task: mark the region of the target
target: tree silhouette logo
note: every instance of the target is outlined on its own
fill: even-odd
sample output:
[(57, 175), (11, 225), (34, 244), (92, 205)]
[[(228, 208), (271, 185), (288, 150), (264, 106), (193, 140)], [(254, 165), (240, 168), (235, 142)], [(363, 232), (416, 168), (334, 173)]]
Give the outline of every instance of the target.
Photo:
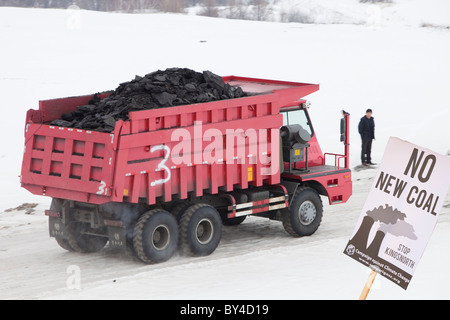
[[(372, 258), (377, 257), (383, 240), (387, 234), (398, 237), (402, 236), (414, 240), (418, 240), (412, 225), (405, 221), (406, 214), (387, 204), (384, 206), (380, 206), (371, 210), (367, 211), (365, 216), (358, 230), (350, 241), (351, 243), (356, 244), (360, 249), (365, 249), (366, 253), (372, 257)], [(369, 234), (374, 226), (378, 226), (378, 229), (372, 242), (368, 245)], [(378, 225), (374, 223), (378, 221)]]

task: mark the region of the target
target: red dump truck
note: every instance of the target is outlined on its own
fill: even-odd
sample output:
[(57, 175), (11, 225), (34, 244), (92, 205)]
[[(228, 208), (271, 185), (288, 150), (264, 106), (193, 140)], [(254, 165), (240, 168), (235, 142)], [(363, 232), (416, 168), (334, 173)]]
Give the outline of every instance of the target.
[(341, 140), (345, 146), (344, 154), (323, 154), (307, 110), (307, 101), (302, 98), (318, 90), (319, 85), (229, 76), (222, 79), (228, 84), (241, 87), (249, 96), (242, 98), (158, 109), (130, 112), (128, 121), (118, 121), (113, 132), (107, 133), (53, 126), (49, 123), (89, 102), (94, 95), (41, 101), (38, 110), (29, 110), (26, 117), (25, 146), (21, 176), (21, 185), (32, 193), (53, 198), (51, 208), (45, 212), (49, 217), (49, 233), (63, 249), (79, 252), (93, 252), (101, 250), (108, 242), (111, 247), (129, 248), (144, 263), (158, 263), (168, 260), (178, 248), (190, 256), (202, 256), (211, 254), (219, 244), (223, 225), (239, 225), (249, 214), (281, 221), (286, 231), (294, 237), (313, 235), (321, 223), (323, 208), (320, 195), (327, 197), (331, 205), (347, 202), (352, 192), (351, 171), (349, 167), (349, 114), (344, 112), (341, 121)]

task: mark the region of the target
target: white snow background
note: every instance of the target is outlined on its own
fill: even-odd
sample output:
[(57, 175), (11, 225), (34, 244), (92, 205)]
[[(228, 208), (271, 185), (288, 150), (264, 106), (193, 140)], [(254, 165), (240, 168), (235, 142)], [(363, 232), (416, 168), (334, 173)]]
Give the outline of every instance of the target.
[[(221, 244), (212, 256), (200, 258), (176, 256), (166, 263), (148, 266), (106, 249), (99, 253), (86, 255), (65, 252), (48, 236), (47, 219), (43, 214), (51, 200), (35, 196), (20, 188), (19, 180), (24, 140), (23, 136), (26, 111), (31, 108), (37, 109), (39, 100), (88, 94), (116, 88), (120, 83), (155, 70), (171, 67), (187, 67), (198, 71), (209, 70), (221, 75), (234, 75), (321, 84), (321, 90), (309, 96), (313, 125), (324, 152), (343, 153), (343, 146), (339, 141), (340, 110), (344, 109), (351, 113), (351, 167), (359, 164), (360, 140), (357, 130), (358, 120), (369, 106), (374, 110), (377, 134), (373, 149), (374, 162), (380, 161), (389, 136), (396, 136), (443, 154), (450, 152), (450, 2), (443, 0), (396, 0), (390, 5), (363, 4), (356, 0), (278, 1), (274, 16), (284, 8), (295, 7), (314, 15), (317, 24), (284, 23), (231, 20), (176, 14), (125, 14), (67, 10), (0, 8), (0, 295), (0, 299), (304, 299), (357, 299), (370, 271), (342, 254), (355, 225), (376, 172), (372, 170), (353, 173), (354, 193), (348, 204), (329, 206), (324, 198), (324, 217), (317, 233), (310, 237), (295, 239), (287, 235), (280, 223), (251, 217), (238, 227), (225, 227)], [(368, 299), (449, 299), (450, 229), (450, 198), (448, 195), (437, 226), (407, 292), (378, 275)], [(72, 289), (67, 283), (73, 265), (80, 271), (80, 289)], [(40, 204), (30, 216), (23, 210), (4, 211), (31, 201)]]

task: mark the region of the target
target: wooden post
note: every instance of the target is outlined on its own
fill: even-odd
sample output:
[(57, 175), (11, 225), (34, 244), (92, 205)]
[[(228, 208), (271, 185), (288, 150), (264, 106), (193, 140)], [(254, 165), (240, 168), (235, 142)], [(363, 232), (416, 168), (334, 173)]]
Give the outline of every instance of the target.
[(370, 274), (366, 283), (360, 296), (359, 300), (366, 300), (366, 299), (374, 281), (377, 274), (377, 272), (373, 270), (372, 270), (371, 274)]

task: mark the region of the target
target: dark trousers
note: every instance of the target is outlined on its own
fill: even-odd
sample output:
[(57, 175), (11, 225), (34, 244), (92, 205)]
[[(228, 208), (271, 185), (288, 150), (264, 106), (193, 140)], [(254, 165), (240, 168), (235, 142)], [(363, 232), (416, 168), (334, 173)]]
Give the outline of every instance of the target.
[(371, 162), (371, 155), (372, 143), (373, 139), (370, 139), (362, 138), (362, 144), (361, 159), (362, 163), (369, 162)]

